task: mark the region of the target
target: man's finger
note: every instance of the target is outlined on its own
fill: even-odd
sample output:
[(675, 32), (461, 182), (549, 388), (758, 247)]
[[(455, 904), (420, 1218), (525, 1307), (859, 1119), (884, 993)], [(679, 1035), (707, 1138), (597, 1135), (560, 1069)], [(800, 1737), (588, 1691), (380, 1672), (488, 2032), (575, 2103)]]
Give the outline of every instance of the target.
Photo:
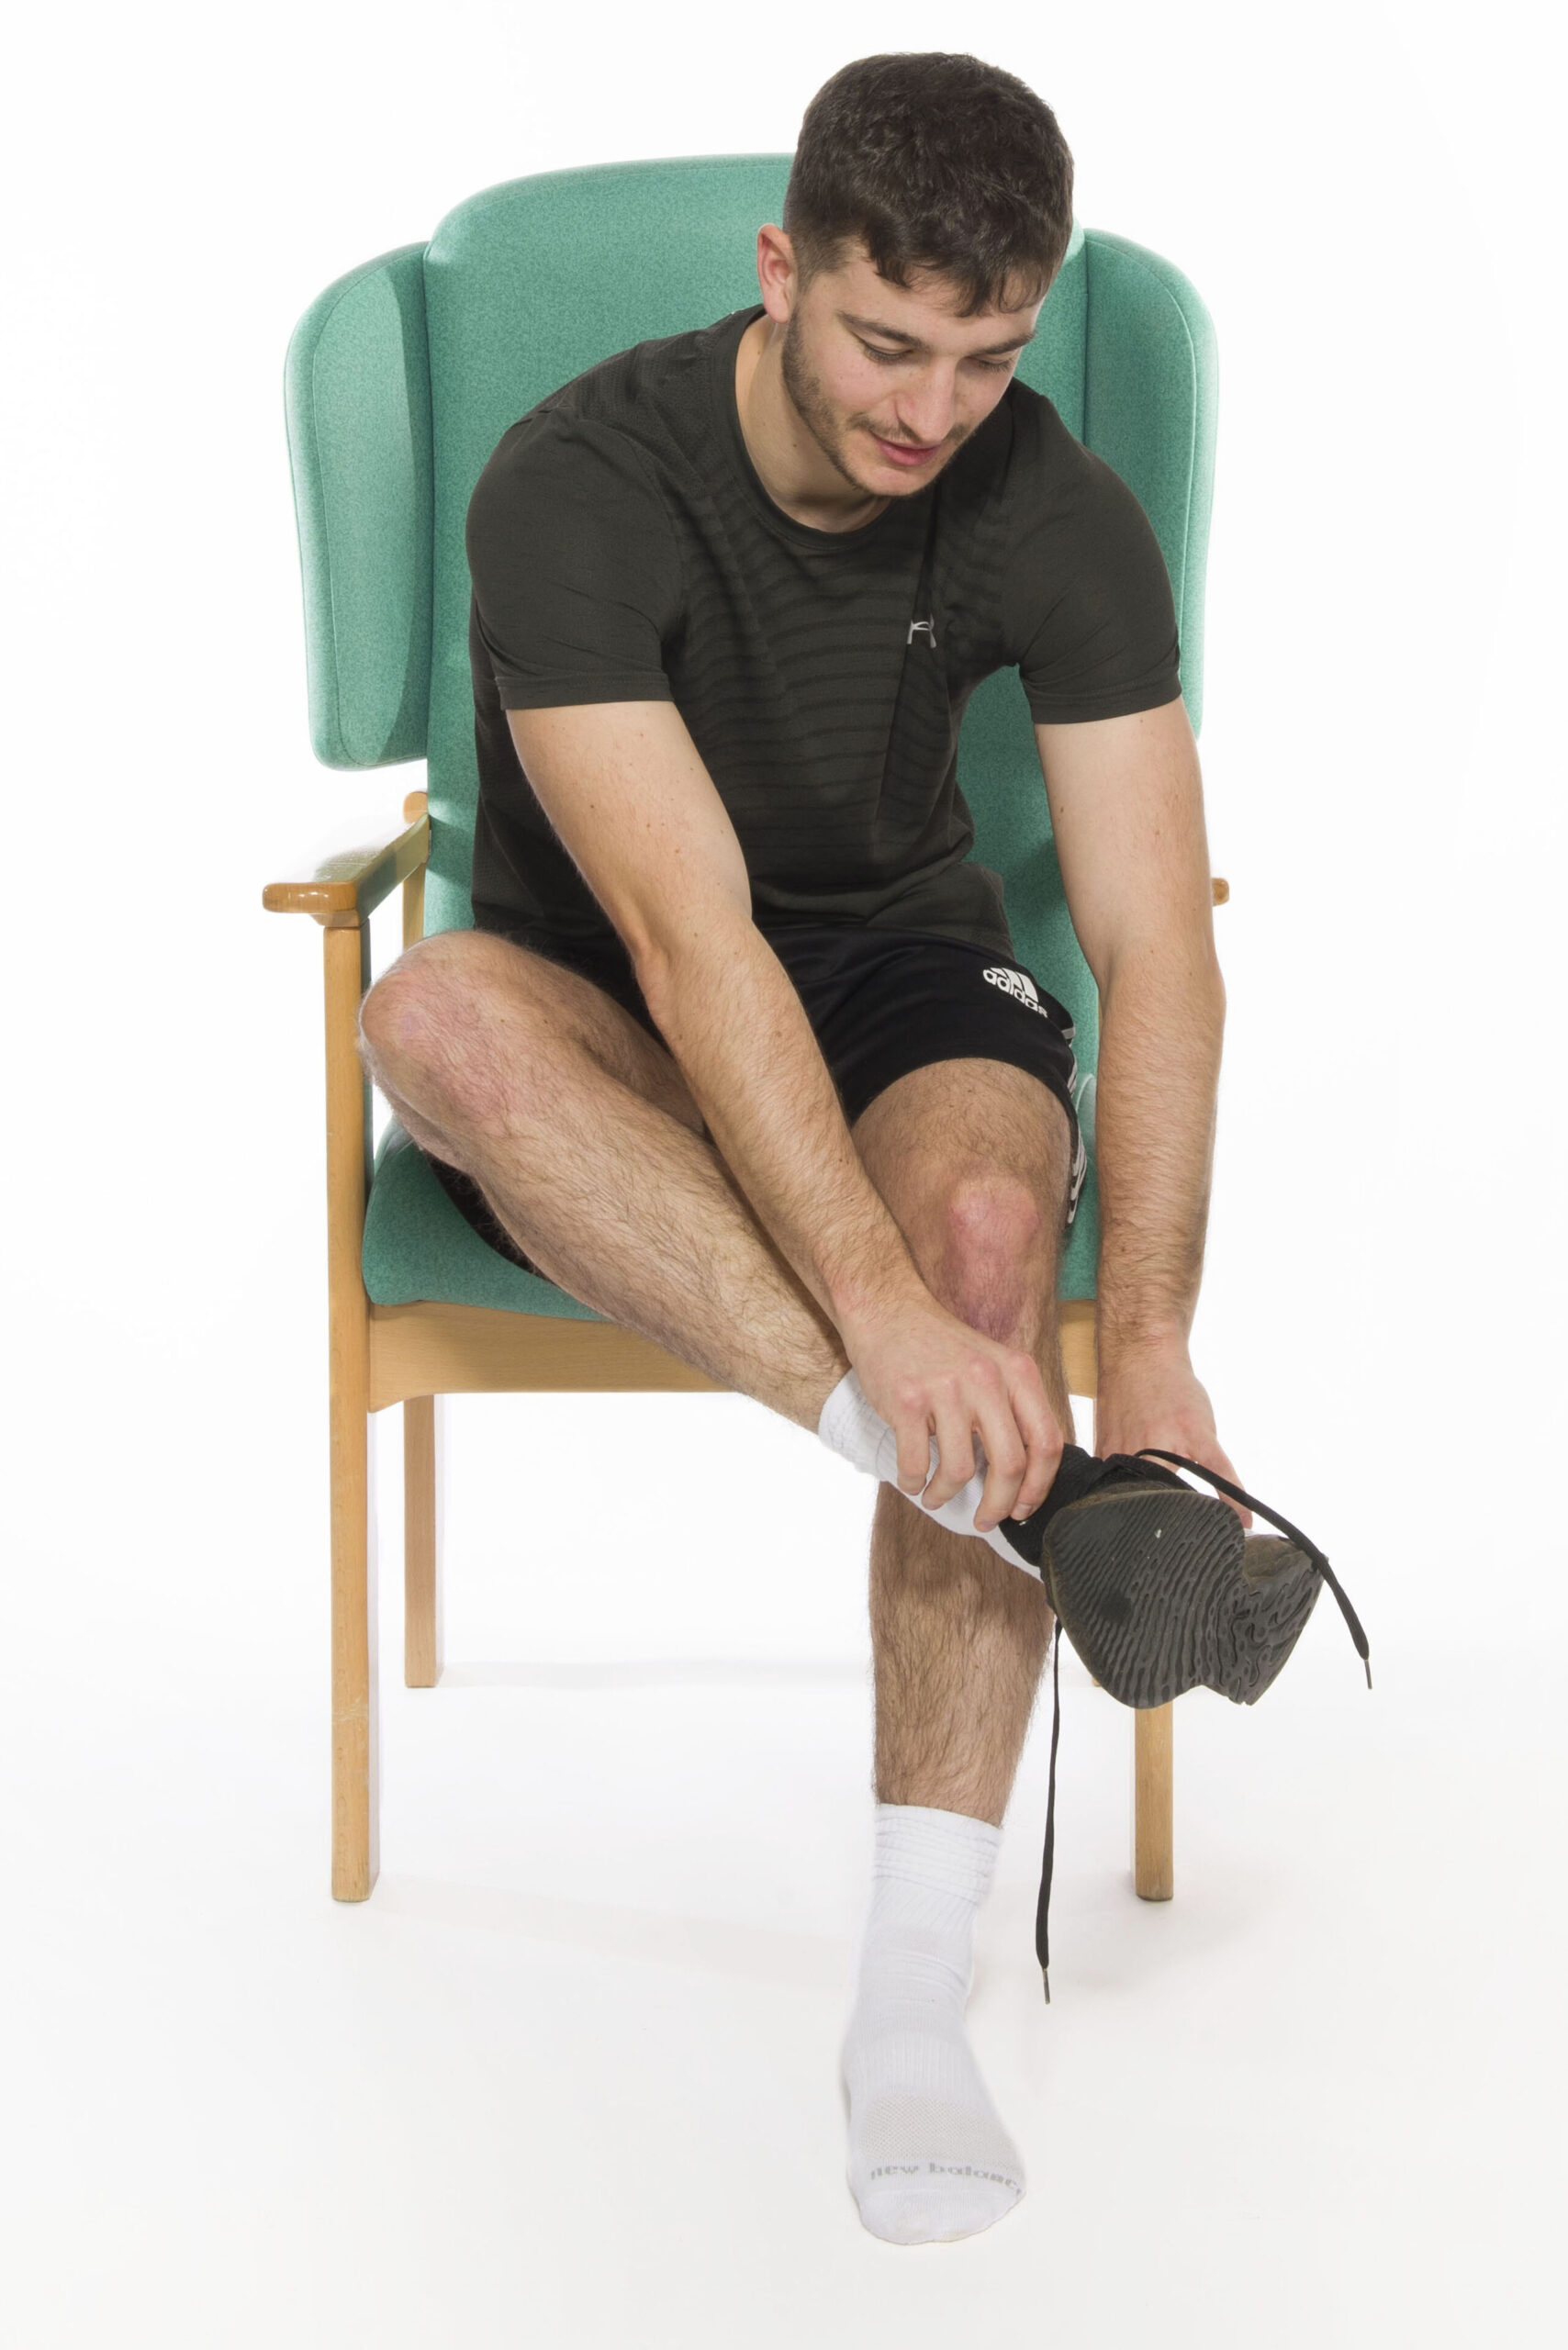
[(932, 1473), (931, 1433), (927, 1416), (904, 1414), (896, 1420), (898, 1481), (900, 1489), (907, 1497), (919, 1498)]
[(1009, 1513), (1015, 1517), (1025, 1517), (1042, 1504), (1051, 1489), (1059, 1468), (1064, 1439), (1037, 1376), (1033, 1382), (1020, 1381), (1010, 1394), (1014, 1417), (1028, 1449), (1027, 1467)]
[(980, 1433), (986, 1459), (986, 1471), (980, 1504), (975, 1518), (976, 1531), (989, 1532), (1012, 1512), (1019, 1488), (1030, 1464), (1026, 1441), (1018, 1428), (1010, 1400), (1004, 1395), (992, 1404), (981, 1407)]
[(937, 1408), (933, 1412), (938, 1452), (938, 1464), (935, 1475), (921, 1498), (924, 1506), (932, 1510), (939, 1508), (974, 1477), (976, 1467), (972, 1429), (969, 1412), (961, 1404)]

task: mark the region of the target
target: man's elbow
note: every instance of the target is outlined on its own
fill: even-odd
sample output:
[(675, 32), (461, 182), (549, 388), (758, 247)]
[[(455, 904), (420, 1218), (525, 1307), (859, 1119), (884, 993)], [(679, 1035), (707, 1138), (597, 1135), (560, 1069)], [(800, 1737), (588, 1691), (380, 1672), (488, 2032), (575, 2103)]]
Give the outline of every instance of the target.
[(1226, 992), (1212, 935), (1193, 943), (1182, 959), (1185, 967), (1185, 985), (1183, 989), (1193, 1016), (1215, 1034), (1216, 1040), (1223, 1036), (1226, 1012)]
[(1196, 1011), (1209, 1014), (1223, 1030), (1226, 1002), (1226, 990), (1210, 923), (1196, 929), (1190, 925), (1162, 924), (1112, 942), (1103, 942), (1089, 958), (1103, 999), (1122, 991), (1148, 990), (1160, 993), (1180, 992)]
[(748, 893), (744, 904), (727, 890), (678, 910), (666, 907), (651, 917), (625, 926), (622, 934), (638, 984), (656, 1022), (660, 1003), (693, 972), (704, 978), (712, 971), (714, 958), (734, 954), (737, 934), (755, 932)]

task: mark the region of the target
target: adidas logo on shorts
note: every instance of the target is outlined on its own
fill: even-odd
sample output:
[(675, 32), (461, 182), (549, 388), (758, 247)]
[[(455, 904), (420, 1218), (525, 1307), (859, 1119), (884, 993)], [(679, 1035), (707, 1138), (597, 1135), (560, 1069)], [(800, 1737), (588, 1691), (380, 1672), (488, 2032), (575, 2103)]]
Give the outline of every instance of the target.
[(1036, 987), (1025, 973), (1002, 967), (993, 967), (986, 969), (983, 975), (986, 980), (1001, 988), (1020, 1002), (1049, 1019), (1049, 1014), (1039, 1002)]

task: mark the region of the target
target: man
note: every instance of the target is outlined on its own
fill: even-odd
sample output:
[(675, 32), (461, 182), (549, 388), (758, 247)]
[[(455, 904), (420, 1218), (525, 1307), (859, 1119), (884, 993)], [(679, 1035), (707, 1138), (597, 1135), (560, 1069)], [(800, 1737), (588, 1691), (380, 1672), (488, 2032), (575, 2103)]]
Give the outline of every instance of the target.
[(1015, 78), (963, 55), (870, 57), (835, 74), (807, 109), (782, 218), (757, 233), (760, 307), (607, 361), (544, 401), (501, 440), (469, 509), (480, 807), (473, 875), (476, 928), (414, 946), (369, 994), (362, 1020), (368, 1066), (409, 1130), (486, 1236), (584, 1302), (805, 1427), (882, 1482), (871, 1541), (879, 1857), (844, 2069), (850, 2097), (850, 2178), (867, 2227), (897, 2243), (967, 2235), (1013, 2207), (1024, 2175), (963, 2037), (972, 1936), (1052, 1628), (1045, 1594), (1003, 1530), (1046, 1501), (1072, 1427), (1054, 1318), (1058, 1248), (1083, 1169), (1066, 1014), (1019, 976), (997, 878), (977, 864), (953, 755), (965, 699), (981, 676), (1016, 663), (1030, 702), (1071, 916), (1101, 990), (1098, 1452), (1160, 1446), (1232, 1474), (1187, 1350), (1202, 1259), (1223, 1017), (1197, 759), (1182, 699), (1171, 595), (1158, 544), (1134, 497), (1014, 375), (1070, 234), (1071, 162), (1050, 110)]

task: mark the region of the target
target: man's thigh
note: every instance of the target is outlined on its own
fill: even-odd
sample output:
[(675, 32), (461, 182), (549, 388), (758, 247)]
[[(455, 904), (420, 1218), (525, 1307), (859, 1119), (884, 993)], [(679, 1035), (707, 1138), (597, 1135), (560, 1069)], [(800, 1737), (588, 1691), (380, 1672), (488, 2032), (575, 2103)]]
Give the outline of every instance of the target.
[(490, 932), (455, 931), (437, 934), (409, 948), (386, 977), (411, 982), (470, 1033), (498, 1043), (503, 1051), (527, 1053), (531, 1032), (575, 1044), (612, 1077), (701, 1136), (706, 1125), (674, 1058), (642, 1016), (634, 979), (629, 984), (638, 1009), (621, 1000), (627, 985), (606, 974), (603, 984), (586, 973)]
[(1031, 1344), (1052, 1325), (1058, 1259), (1072, 1169), (1072, 1138), (1067, 1111), (1049, 1087), (1025, 1070), (1000, 1061), (969, 1058), (931, 1063), (895, 1080), (870, 1103), (851, 1130), (867, 1172), (903, 1233), (924, 1279), (942, 1304), (969, 1319), (1007, 1320), (1016, 1301)]

